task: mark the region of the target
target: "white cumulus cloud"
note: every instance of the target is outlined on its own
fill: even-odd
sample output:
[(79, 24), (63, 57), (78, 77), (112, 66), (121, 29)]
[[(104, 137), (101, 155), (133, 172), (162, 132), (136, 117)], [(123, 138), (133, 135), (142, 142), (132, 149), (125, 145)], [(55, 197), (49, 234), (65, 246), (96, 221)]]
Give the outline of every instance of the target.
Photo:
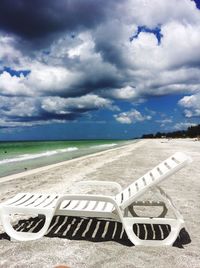
[(66, 114), (74, 110), (90, 110), (102, 108), (111, 108), (112, 104), (110, 100), (106, 99), (103, 98), (96, 95), (91, 95), (89, 94), (81, 97), (71, 98), (50, 97), (48, 97), (43, 99), (41, 108), (49, 112), (59, 114)]
[(175, 130), (184, 130), (188, 128), (189, 127), (197, 125), (196, 123), (184, 122), (179, 122), (181, 123), (176, 123), (174, 127)]
[(179, 104), (182, 108), (183, 107), (185, 115), (187, 118), (196, 117), (200, 117), (200, 93), (199, 93), (192, 95), (183, 97), (179, 102)]
[(135, 109), (133, 109), (127, 112), (123, 112), (119, 114), (115, 115), (114, 116), (117, 121), (123, 124), (129, 124), (138, 122), (146, 120), (150, 120), (152, 117), (149, 115), (143, 115), (138, 111)]

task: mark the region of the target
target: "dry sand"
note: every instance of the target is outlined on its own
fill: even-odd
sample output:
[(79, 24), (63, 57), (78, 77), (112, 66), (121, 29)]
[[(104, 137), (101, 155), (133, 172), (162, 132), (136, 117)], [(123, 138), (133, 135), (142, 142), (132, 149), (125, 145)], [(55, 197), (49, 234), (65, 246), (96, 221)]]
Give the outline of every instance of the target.
[[(21, 267), (19, 268), (32, 267), (42, 268), (49, 267), (54, 267), (63, 264), (72, 268), (97, 267), (113, 268), (120, 267), (141, 267), (156, 268), (154, 267), (183, 268), (187, 267), (194, 268), (200, 268), (200, 154), (200, 142), (189, 139), (173, 140), (168, 141), (164, 140), (144, 140), (119, 148), (77, 159), (39, 170), (29, 173), (25, 173), (0, 180), (0, 201), (10, 197), (19, 192), (50, 192), (65, 193), (83, 191), (92, 192), (90, 188), (85, 189), (75, 186), (76, 182), (84, 180), (107, 180), (119, 182), (124, 187), (128, 185), (151, 168), (178, 150), (188, 153), (193, 158), (194, 162), (162, 183), (163, 189), (173, 198), (174, 202), (180, 210), (185, 220), (192, 242), (181, 249), (174, 247), (127, 247), (112, 241), (98, 243), (45, 237), (37, 241), (23, 242), (12, 242), (5, 240), (0, 240), (0, 267)], [(3, 229), (0, 224), (0, 231)]]

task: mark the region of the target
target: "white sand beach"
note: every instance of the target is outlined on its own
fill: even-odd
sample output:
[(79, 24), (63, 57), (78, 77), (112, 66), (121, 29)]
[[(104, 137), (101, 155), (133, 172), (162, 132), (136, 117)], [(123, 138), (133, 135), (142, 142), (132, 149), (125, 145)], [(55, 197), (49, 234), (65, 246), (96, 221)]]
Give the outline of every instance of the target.
[[(193, 158), (193, 162), (188, 166), (166, 180), (161, 185), (172, 198), (177, 207), (179, 208), (185, 220), (187, 229), (191, 239), (191, 243), (185, 245), (183, 249), (175, 247), (128, 247), (112, 241), (104, 242), (93, 242), (44, 237), (40, 240), (25, 242), (11, 242), (7, 240), (0, 240), (0, 267), (5, 268), (9, 267), (22, 268), (30, 267), (39, 268), (54, 267), (61, 264), (66, 265), (72, 268), (101, 267), (110, 268), (122, 267), (126, 268), (133, 267), (153, 268), (157, 267), (178, 268), (200, 268), (200, 194), (200, 142), (193, 139), (158, 139), (156, 140), (142, 140), (136, 143), (98, 153), (93, 155), (86, 156), (33, 171), (29, 171), (19, 175), (13, 175), (6, 178), (0, 178), (0, 201), (7, 199), (19, 192), (65, 193), (92, 192), (93, 189), (77, 187), (75, 183), (84, 180), (102, 180), (115, 181), (119, 183), (124, 187), (128, 185), (140, 176), (166, 158), (177, 151), (185, 152)], [(0, 224), (0, 231), (3, 232), (2, 226)], [(105, 189), (107, 195), (109, 189)]]

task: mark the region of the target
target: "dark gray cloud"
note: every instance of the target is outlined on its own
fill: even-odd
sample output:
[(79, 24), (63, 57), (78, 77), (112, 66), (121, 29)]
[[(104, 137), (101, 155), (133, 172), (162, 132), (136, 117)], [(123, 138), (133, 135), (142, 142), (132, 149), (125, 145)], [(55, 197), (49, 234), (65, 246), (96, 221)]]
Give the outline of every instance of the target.
[(63, 120), (67, 121), (70, 120), (74, 120), (79, 117), (80, 117), (81, 113), (82, 112), (75, 112), (75, 111), (70, 113), (66, 115), (51, 113), (46, 112), (44, 111), (40, 111), (40, 114), (37, 116), (29, 116), (31, 117), (21, 116), (22, 117), (15, 115), (17, 116), (10, 116), (9, 119), (13, 122), (22, 122), (24, 123), (31, 122), (32, 124), (33, 125), (39, 121), (42, 122), (56, 120)]
[(29, 39), (45, 37), (47, 35), (63, 31), (71, 31), (73, 36), (73, 31), (83, 28), (92, 28), (96, 25), (105, 20), (107, 15), (107, 10), (113, 9), (113, 2), (116, 7), (117, 1), (112, 1), (106, 2), (102, 0), (61, 0), (57, 1), (53, 0), (36, 0), (32, 1), (22, 0), (2, 0), (0, 3), (0, 29), (5, 31), (10, 32)]

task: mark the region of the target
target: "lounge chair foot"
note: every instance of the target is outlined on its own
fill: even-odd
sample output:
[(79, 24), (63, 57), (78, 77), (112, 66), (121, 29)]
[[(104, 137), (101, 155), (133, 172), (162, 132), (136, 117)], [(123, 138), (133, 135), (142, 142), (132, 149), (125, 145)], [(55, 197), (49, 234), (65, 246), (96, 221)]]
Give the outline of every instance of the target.
[[(48, 212), (45, 216), (45, 223), (41, 230), (39, 232), (35, 233), (22, 232), (16, 231), (13, 227), (11, 223), (11, 215), (13, 214), (12, 212), (8, 210), (4, 210), (5, 211), (1, 211), (0, 216), (1, 221), (4, 228), (6, 232), (10, 237), (12, 242), (17, 241), (24, 241), (35, 240), (40, 238), (44, 236), (48, 230), (49, 227), (53, 216), (53, 214), (50, 215)], [(1, 210), (3, 210), (4, 209), (2, 207)]]
[[(139, 217), (141, 218), (124, 218), (123, 223), (128, 237), (132, 243), (136, 246), (140, 245), (141, 246), (160, 246), (173, 245), (180, 231), (184, 226), (184, 222), (181, 220), (175, 219), (147, 218), (143, 218)], [(133, 224), (152, 224), (150, 225), (156, 224), (165, 225), (169, 225), (171, 230), (170, 231), (169, 235), (161, 240), (154, 240), (140, 239), (135, 233), (133, 229)]]

